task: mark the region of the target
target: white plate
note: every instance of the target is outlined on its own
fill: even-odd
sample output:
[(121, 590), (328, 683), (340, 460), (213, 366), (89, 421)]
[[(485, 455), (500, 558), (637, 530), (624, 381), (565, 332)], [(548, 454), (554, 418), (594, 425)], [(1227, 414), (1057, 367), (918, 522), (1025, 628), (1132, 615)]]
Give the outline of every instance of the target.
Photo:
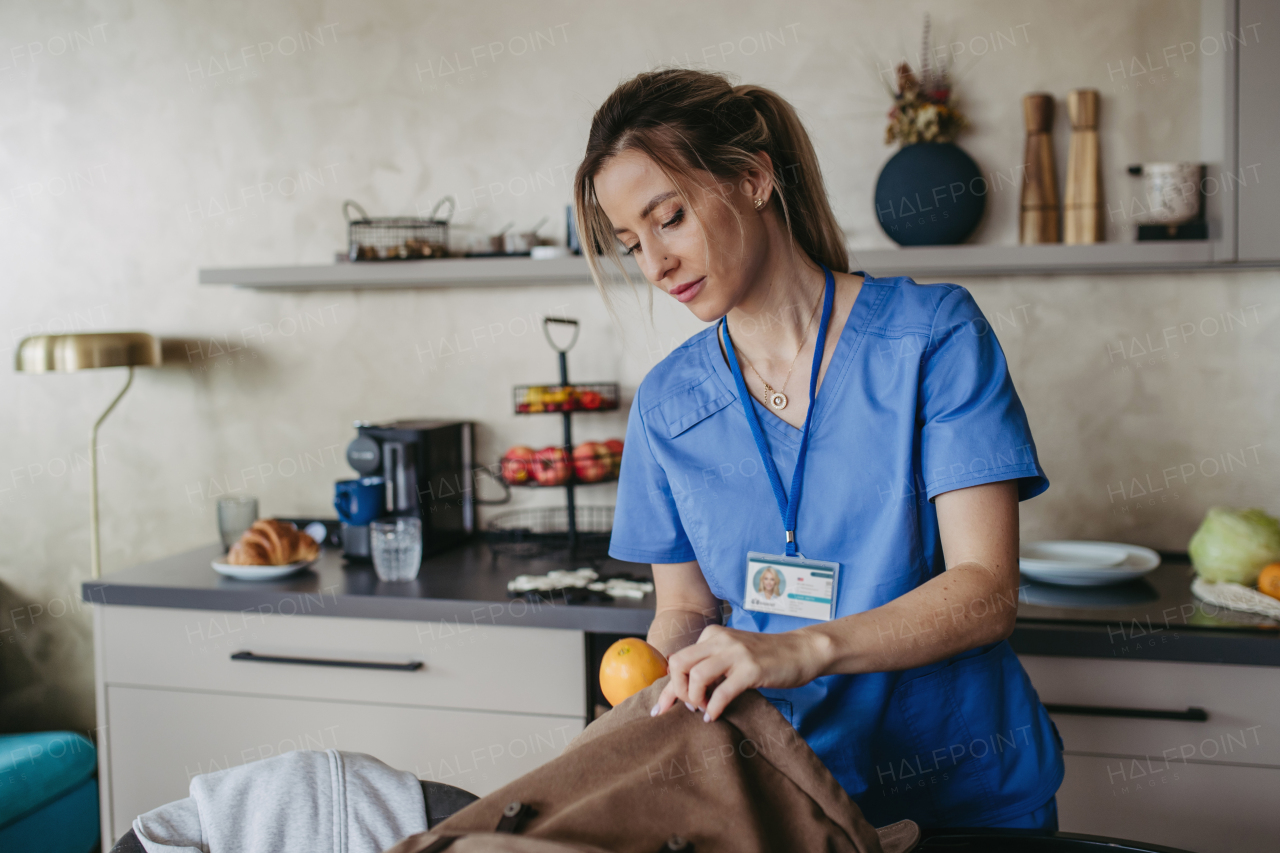
[(1071, 586), (1098, 586), (1122, 583), (1143, 576), (1160, 565), (1160, 554), (1148, 548), (1121, 543), (1073, 541), (1028, 542), (1021, 546), (1020, 572), (1027, 577), (1040, 582)]
[(223, 575), (242, 580), (272, 580), (292, 574), (310, 565), (314, 561), (302, 561), (281, 565), (264, 566), (260, 565), (236, 565), (214, 561), (210, 564), (214, 570)]
[(1025, 543), (1020, 550), (1020, 563), (1041, 568), (1065, 568), (1069, 569), (1114, 567), (1124, 562), (1129, 555), (1126, 545), (1100, 542), (1066, 540)]

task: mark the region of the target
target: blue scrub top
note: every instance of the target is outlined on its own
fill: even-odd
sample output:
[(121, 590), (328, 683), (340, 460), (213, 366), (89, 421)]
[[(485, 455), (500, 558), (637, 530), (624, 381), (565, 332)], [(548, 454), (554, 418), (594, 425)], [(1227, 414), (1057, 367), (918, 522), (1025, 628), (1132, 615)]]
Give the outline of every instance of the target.
[[(816, 397), (798, 516), (797, 543), (805, 557), (840, 562), (835, 618), (870, 610), (901, 596), (945, 570), (933, 498), (944, 491), (1016, 478), (1020, 500), (1034, 497), (1049, 487), (995, 333), (966, 289), (952, 284), (920, 286), (907, 277), (865, 277)], [(875, 826), (910, 817), (925, 826), (995, 825), (1041, 807), (1054, 795), (1064, 775), (1060, 739), (1008, 642), (1000, 641), (934, 664), (899, 672), (825, 676), (797, 689), (761, 691), (791, 722)], [(747, 551), (783, 554), (786, 540), (778, 506), (712, 326), (695, 335), (656, 366), (640, 384), (630, 413), (609, 555), (618, 559), (655, 564), (697, 560), (713, 594), (732, 605), (728, 627), (773, 634), (815, 624), (803, 618), (747, 611), (742, 606)], [(801, 432), (751, 398), (781, 479), (790, 488)], [(908, 644), (952, 618), (943, 612), (895, 627), (881, 642)], [(1016, 606), (1016, 600), (999, 598), (970, 604), (972, 614)]]

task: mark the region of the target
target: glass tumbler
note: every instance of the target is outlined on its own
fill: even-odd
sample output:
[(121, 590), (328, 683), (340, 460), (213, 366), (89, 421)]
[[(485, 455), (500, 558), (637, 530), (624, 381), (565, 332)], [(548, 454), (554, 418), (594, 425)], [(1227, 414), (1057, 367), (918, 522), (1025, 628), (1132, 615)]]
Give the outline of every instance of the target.
[(417, 577), (422, 559), (422, 519), (415, 517), (396, 517), (370, 522), (370, 544), (375, 571), (381, 581), (409, 581)]
[(258, 502), (256, 497), (243, 495), (220, 498), (217, 503), (217, 515), (220, 537), (225, 549), (229, 550), (246, 530), (258, 519)]

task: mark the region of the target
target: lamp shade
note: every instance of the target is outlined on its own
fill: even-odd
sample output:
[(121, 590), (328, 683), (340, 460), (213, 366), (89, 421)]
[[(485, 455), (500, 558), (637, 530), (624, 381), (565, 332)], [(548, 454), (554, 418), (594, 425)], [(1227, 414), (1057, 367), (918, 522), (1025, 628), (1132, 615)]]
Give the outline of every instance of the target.
[(159, 366), (161, 362), (161, 350), (158, 340), (149, 334), (140, 332), (109, 332), (105, 333), (82, 333), (30, 336), (21, 341), (16, 351), (15, 367), (18, 372), (30, 373), (67, 372), (98, 368), (132, 366)]

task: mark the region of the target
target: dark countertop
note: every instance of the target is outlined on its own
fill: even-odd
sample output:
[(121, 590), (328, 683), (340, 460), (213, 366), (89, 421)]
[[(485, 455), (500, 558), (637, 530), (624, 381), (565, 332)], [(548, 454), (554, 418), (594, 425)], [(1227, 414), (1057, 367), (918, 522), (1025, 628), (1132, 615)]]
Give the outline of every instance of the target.
[(1194, 573), (1185, 555), (1162, 554), (1162, 565), (1141, 579), (1110, 587), (1062, 587), (1023, 580), (1020, 594), (1017, 626), (1010, 642), (1019, 654), (1061, 655), (1085, 657), (1280, 666), (1280, 624), (1263, 616), (1220, 608), (1197, 599), (1189, 592)]
[[(328, 548), (309, 570), (272, 582), (238, 581), (218, 575), (209, 565), (223, 550), (212, 545), (147, 563), (82, 584), (83, 600), (101, 604), (429, 621), (553, 628), (602, 633), (645, 634), (653, 613), (653, 597), (571, 605), (562, 601), (532, 603), (508, 597), (505, 584), (516, 575), (591, 565), (604, 575), (620, 572), (648, 575), (648, 566), (610, 560), (526, 559), (496, 554), (479, 542), (428, 559), (415, 582), (380, 583), (370, 566), (347, 566), (339, 553)], [(1025, 654), (1280, 666), (1280, 624), (1261, 617), (1221, 609), (1197, 600), (1190, 594), (1191, 568), (1184, 558), (1167, 554), (1163, 565), (1142, 579), (1118, 586), (1093, 588), (1059, 587), (1024, 581), (1019, 596), (1017, 626), (1010, 642), (1018, 653)]]
[(417, 580), (389, 584), (378, 579), (370, 563), (347, 565), (339, 550), (326, 548), (311, 568), (277, 581), (240, 581), (217, 574), (209, 564), (224, 553), (220, 545), (210, 545), (117, 572), (99, 580), (83, 582), (82, 595), (85, 601), (106, 604), (330, 616), (452, 622), (566, 629), (603, 633), (645, 634), (653, 615), (653, 598), (617, 600), (603, 603), (567, 604), (562, 601), (532, 603), (508, 597), (506, 583), (518, 575), (591, 566), (603, 575), (626, 572), (649, 576), (649, 566), (610, 560), (526, 559), (495, 554), (479, 541), (424, 560)]

